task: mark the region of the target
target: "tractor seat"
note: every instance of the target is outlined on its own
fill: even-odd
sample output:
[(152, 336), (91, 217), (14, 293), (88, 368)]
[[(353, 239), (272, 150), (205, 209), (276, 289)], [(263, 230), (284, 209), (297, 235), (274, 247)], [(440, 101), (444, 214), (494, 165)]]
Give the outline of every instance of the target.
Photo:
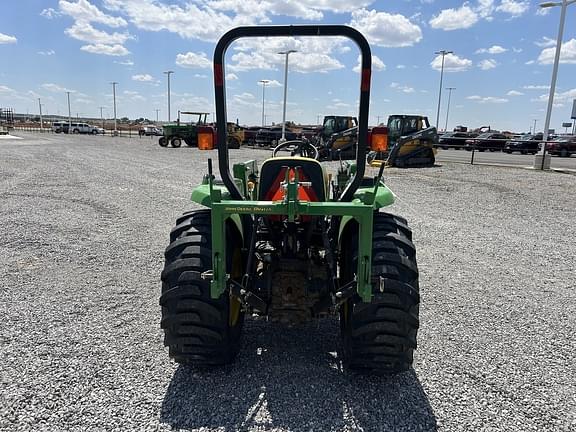
[(258, 195), (259, 200), (271, 201), (278, 199), (281, 183), (285, 180), (287, 168), (298, 172), (300, 182), (309, 182), (312, 184), (311, 188), (303, 187), (307, 193), (305, 195), (312, 201), (326, 201), (327, 195), (328, 178), (323, 166), (317, 160), (303, 157), (275, 157), (265, 161), (261, 167)]

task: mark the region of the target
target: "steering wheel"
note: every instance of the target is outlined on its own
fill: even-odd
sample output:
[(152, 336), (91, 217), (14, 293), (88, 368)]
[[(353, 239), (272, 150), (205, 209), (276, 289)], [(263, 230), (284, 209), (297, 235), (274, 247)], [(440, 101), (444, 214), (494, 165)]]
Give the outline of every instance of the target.
[(318, 149), (308, 141), (296, 140), (289, 140), (291, 141), (286, 141), (280, 144), (273, 149), (272, 157), (276, 157), (278, 152), (283, 151), (289, 151), (291, 156), (299, 155), (300, 156), (317, 160), (319, 155)]

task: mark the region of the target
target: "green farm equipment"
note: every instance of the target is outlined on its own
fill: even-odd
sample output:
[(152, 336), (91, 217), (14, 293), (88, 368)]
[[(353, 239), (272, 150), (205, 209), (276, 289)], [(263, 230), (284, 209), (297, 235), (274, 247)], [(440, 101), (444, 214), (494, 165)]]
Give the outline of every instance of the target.
[(375, 177), (364, 176), (367, 145), (386, 143), (387, 136), (368, 132), (371, 61), (370, 46), (359, 31), (342, 25), (240, 27), (227, 32), (216, 45), (214, 56), (215, 101), (218, 131), (226, 131), (225, 80), (224, 60), (227, 47), (241, 37), (283, 37), (342, 36), (353, 40), (362, 52), (356, 162), (342, 161), (332, 179), (318, 160), (318, 149), (307, 141), (287, 141), (276, 147), (271, 157), (260, 166), (254, 161), (234, 164), (230, 172), (227, 135), (203, 128), (198, 132), (199, 149), (217, 148), (220, 179), (216, 178), (210, 158), (204, 181), (192, 191), (192, 201), (205, 208), (183, 213), (170, 233), (170, 243), (166, 250), (160, 301), (162, 312), (161, 324), (170, 355), (176, 362), (206, 367), (231, 363), (238, 352), (245, 315), (259, 315), (286, 325), (298, 325), (324, 316), (337, 315), (340, 322), (343, 363), (351, 368), (393, 373), (409, 369), (412, 363), (419, 323), (419, 292), (416, 253), (411, 232), (404, 218), (379, 210), (394, 203), (394, 195), (383, 182), (383, 164)]
[[(169, 144), (173, 147), (180, 147), (183, 141), (189, 146), (197, 146), (197, 140), (198, 128), (206, 126), (206, 120), (209, 113), (178, 111), (177, 123), (170, 123), (163, 126), (163, 136), (159, 140), (159, 145), (166, 148)], [(181, 122), (180, 115), (190, 115), (197, 116), (197, 120), (189, 123)]]

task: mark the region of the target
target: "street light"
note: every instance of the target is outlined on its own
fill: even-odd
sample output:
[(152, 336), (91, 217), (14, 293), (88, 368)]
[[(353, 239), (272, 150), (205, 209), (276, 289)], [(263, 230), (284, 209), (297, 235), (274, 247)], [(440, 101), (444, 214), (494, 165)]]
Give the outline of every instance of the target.
[(156, 115), (156, 122), (158, 125), (159, 119), (159, 113), (160, 109), (155, 109)]
[(114, 123), (114, 136), (116, 136), (118, 132), (117, 131), (117, 121), (116, 102), (116, 85), (119, 83), (117, 82), (113, 82), (109, 83), (112, 84), (113, 88), (113, 103)]
[(445, 88), (449, 91), (448, 106), (447, 105), (446, 119), (444, 132), (448, 131), (447, 130), (449, 114), (450, 104), (451, 96), (451, 92), (457, 88), (454, 87), (447, 87), (449, 88)]
[(445, 56), (454, 53), (451, 51), (442, 50), (434, 53), (437, 55), (441, 55), (442, 56), (441, 67), (441, 71), (440, 82), (439, 91), (438, 104), (437, 111), (436, 128), (438, 131), (439, 125), (439, 120), (440, 110), (441, 100), (442, 86), (443, 80), (444, 60)]
[(536, 135), (536, 127), (537, 119), (534, 119), (534, 121), (533, 134)]
[(70, 134), (71, 130), (71, 114), (70, 97), (70, 91), (66, 91), (67, 95), (68, 105), (69, 119), (68, 117), (69, 123), (69, 128), (68, 130)]
[(289, 50), (285, 51), (282, 51), (277, 54), (285, 55), (285, 63), (284, 86), (284, 95), (283, 108), (282, 127), (282, 131), (281, 142), (286, 141), (285, 136), (286, 114), (287, 89), (288, 69), (288, 60), (289, 54), (297, 52), (296, 50)]
[(271, 81), (269, 80), (260, 80), (257, 82), (262, 83), (262, 89), (263, 87), (262, 94), (262, 127), (266, 126), (265, 125), (265, 89), (266, 85)]
[(167, 75), (167, 85), (168, 105), (168, 122), (170, 122), (171, 116), (171, 104), (170, 100), (171, 96), (170, 83), (170, 75), (174, 73), (174, 71), (169, 70), (167, 71), (162, 72)]
[(544, 126), (542, 147), (539, 153), (535, 157), (535, 169), (540, 162), (540, 169), (544, 170), (546, 150), (546, 142), (548, 138), (548, 134), (550, 123), (556, 84), (559, 61), (566, 13), (566, 10), (569, 5), (575, 3), (576, 0), (562, 0), (562, 2), (546, 2), (539, 5), (542, 8), (561, 6), (560, 23), (559, 22), (558, 36), (556, 45), (555, 56), (552, 75), (546, 117)]

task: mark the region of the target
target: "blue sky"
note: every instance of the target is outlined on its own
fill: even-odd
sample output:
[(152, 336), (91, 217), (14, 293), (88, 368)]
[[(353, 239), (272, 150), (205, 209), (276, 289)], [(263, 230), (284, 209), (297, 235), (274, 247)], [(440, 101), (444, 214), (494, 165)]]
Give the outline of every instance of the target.
[[(455, 53), (446, 57), (443, 87), (453, 87), (448, 128), (461, 124), (473, 127), (488, 125), (501, 130), (528, 131), (536, 119), (539, 131), (543, 126), (560, 11), (559, 7), (541, 10), (537, 2), (505, 0), (474, 0), (470, 1), (410, 0), (384, 1), (356, 0), (241, 0), (24, 0), (5, 2), (0, 13), (0, 107), (12, 107), (19, 112), (38, 113), (38, 97), (42, 100), (44, 114), (67, 114), (66, 90), (71, 91), (72, 114), (99, 117), (102, 106), (106, 117), (112, 117), (112, 81), (117, 81), (117, 116), (156, 118), (156, 108), (162, 121), (167, 117), (166, 76), (161, 72), (172, 69), (172, 117), (179, 110), (214, 111), (211, 63), (214, 44), (223, 32), (238, 25), (331, 23), (353, 25), (369, 39), (374, 57), (371, 97), (371, 124), (394, 113), (426, 114), (435, 124), (439, 82), (438, 59), (434, 53), (442, 48)], [(319, 116), (331, 114), (355, 114), (359, 88), (358, 53), (354, 44), (342, 39), (299, 39), (242, 40), (229, 47), (226, 71), (229, 120), (239, 119), (241, 124), (261, 124), (262, 78), (272, 81), (266, 88), (266, 123), (280, 122), (284, 57), (276, 53), (285, 49), (299, 50), (290, 56), (290, 68), (287, 119), (302, 123), (315, 123)], [(569, 120), (576, 84), (576, 3), (568, 9), (551, 127), (560, 130), (561, 123)], [(440, 119), (441, 129), (445, 123), (448, 92), (444, 90)]]

